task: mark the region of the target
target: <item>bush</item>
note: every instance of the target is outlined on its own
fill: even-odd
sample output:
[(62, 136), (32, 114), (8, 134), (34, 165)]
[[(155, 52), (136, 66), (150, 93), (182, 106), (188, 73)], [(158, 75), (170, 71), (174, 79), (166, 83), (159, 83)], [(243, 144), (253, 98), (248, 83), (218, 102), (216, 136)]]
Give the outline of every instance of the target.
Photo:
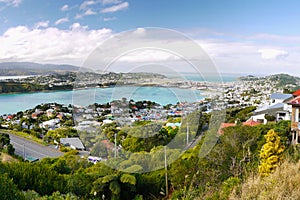
[(300, 166), (300, 162), (295, 164), (287, 161), (281, 165), (275, 172), (268, 177), (262, 178), (258, 176), (253, 177), (249, 177), (240, 187), (235, 189), (229, 197), (229, 199), (235, 200), (244, 199), (242, 200), (263, 199), (299, 199), (300, 195), (300, 183), (299, 185), (300, 175), (299, 170)]

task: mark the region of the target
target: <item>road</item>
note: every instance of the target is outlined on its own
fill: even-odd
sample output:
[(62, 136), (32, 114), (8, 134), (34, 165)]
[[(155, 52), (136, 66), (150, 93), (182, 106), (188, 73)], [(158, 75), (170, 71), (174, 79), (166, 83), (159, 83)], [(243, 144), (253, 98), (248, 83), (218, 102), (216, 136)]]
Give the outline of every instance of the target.
[[(23, 157), (24, 159), (24, 154), (26, 158), (31, 157), (37, 158), (40, 159), (47, 157), (58, 157), (63, 155), (63, 153), (53, 148), (39, 144), (24, 138), (11, 134), (9, 134), (10, 138), (10, 143), (12, 144), (15, 149), (15, 154)], [(24, 151), (25, 149), (25, 153)]]

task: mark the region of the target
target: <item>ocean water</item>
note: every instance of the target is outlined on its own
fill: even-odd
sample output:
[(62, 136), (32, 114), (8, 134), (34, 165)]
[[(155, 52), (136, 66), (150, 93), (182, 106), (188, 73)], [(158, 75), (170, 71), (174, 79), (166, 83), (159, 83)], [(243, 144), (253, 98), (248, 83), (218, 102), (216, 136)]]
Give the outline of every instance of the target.
[[(19, 111), (23, 111), (32, 108), (41, 103), (55, 103), (81, 105), (86, 106), (95, 103), (105, 103), (125, 97), (129, 100), (132, 99), (136, 101), (141, 100), (148, 100), (156, 102), (162, 105), (171, 104), (175, 104), (178, 102), (197, 102), (205, 97), (199, 90), (155, 87), (130, 87), (122, 86), (124, 87), (104, 88), (98, 88), (69, 91), (40, 92), (9, 94), (0, 94), (0, 115), (17, 113)], [(187, 80), (199, 81), (220, 82), (234, 82), (238, 76), (236, 75), (222, 75), (222, 77), (210, 76), (204, 78), (191, 74), (183, 74)]]
[(7, 114), (11, 114), (15, 113), (19, 111), (23, 111), (28, 109), (33, 108), (37, 105), (43, 103), (54, 103), (54, 102), (67, 105), (70, 104), (86, 106), (95, 103), (105, 103), (125, 97), (129, 100), (132, 99), (136, 101), (141, 100), (149, 100), (154, 101), (162, 105), (171, 104), (175, 104), (178, 102), (196, 102), (204, 98), (198, 90), (185, 89), (173, 88), (151, 87), (123, 87), (107, 88), (96, 88), (79, 90), (67, 91), (43, 92), (24, 93), (18, 94), (0, 94), (0, 115)]

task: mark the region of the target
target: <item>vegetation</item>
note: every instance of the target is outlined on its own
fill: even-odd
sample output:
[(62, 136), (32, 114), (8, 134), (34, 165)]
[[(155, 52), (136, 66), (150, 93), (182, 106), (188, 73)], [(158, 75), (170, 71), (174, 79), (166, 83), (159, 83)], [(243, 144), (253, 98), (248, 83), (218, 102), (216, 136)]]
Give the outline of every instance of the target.
[[(0, 162), (0, 195), (1, 199), (119, 199), (257, 199), (266, 197), (265, 195), (272, 194), (269, 199), (277, 199), (290, 194), (295, 198), (299, 193), (298, 184), (292, 192), (292, 186), (296, 184), (292, 174), (287, 175), (286, 168), (291, 173), (297, 174), (298, 165), (290, 163), (297, 163), (300, 157), (298, 147), (289, 146), (289, 139), (290, 121), (285, 121), (252, 127), (239, 124), (237, 126), (225, 128), (223, 134), (219, 136), (217, 143), (205, 157), (200, 157), (199, 152), (205, 145), (207, 134), (201, 135), (203, 127), (207, 126), (209, 116), (202, 113), (193, 113), (190, 117), (181, 119), (176, 117), (169, 118), (167, 122), (177, 122), (181, 120), (182, 124), (180, 128), (159, 126), (149, 122), (137, 123), (130, 127), (118, 128), (117, 124), (113, 123), (102, 126), (97, 133), (77, 132), (69, 128), (63, 127), (54, 131), (49, 131), (46, 136), (49, 140), (72, 136), (79, 134), (82, 140), (91, 148), (92, 152), (102, 157), (113, 157), (113, 152), (106, 148), (106, 153), (103, 148), (102, 141), (106, 140), (113, 144), (116, 138), (118, 145), (135, 154), (123, 154), (119, 152), (120, 161), (112, 159), (95, 164), (88, 162), (86, 158), (81, 158), (77, 155), (77, 151), (71, 151), (58, 158), (46, 158), (36, 163), (22, 162)], [(185, 143), (187, 121), (190, 125), (190, 131), (194, 132), (193, 136), (200, 135), (198, 144), (182, 153), (174, 146), (169, 148), (167, 153), (168, 165), (168, 197), (166, 191), (165, 170), (156, 166), (163, 166), (163, 152), (159, 153), (163, 146), (179, 136), (178, 144)], [(273, 187), (279, 188), (280, 177), (284, 180), (283, 189), (277, 189), (282, 197), (275, 194)], [(236, 111), (232, 117), (247, 115), (250, 109)], [(140, 138), (141, 134), (153, 134), (148, 130), (157, 131), (152, 137)], [(193, 120), (198, 120), (201, 127), (193, 127)], [(107, 166), (118, 166), (122, 171), (114, 169)], [(5, 134), (3, 138), (5, 148), (7, 144)], [(285, 163), (281, 166), (282, 162), (288, 159)], [(172, 157), (176, 158), (171, 163)], [(148, 169), (158, 169), (153, 171)], [(1, 191), (6, 191), (5, 195)]]
[(299, 199), (300, 193), (300, 187), (299, 183), (300, 175), (299, 170), (300, 166), (300, 162), (295, 163), (287, 160), (282, 165), (278, 167), (276, 171), (268, 177), (263, 178), (263, 179), (258, 176), (249, 176), (242, 185), (240, 185), (234, 189), (230, 195), (230, 199), (237, 200), (241, 199), (245, 200), (260, 199), (270, 199), (274, 200), (281, 199)]
[(242, 121), (240, 122), (245, 122), (252, 114), (252, 112), (257, 108), (254, 106), (248, 106), (250, 107), (242, 108), (230, 108), (226, 110), (226, 120), (231, 123), (233, 123), (237, 120)]
[(0, 93), (10, 93), (14, 92), (19, 93), (32, 92), (36, 91), (55, 90), (71, 90), (74, 88), (70, 85), (56, 86), (43, 85), (31, 83), (12, 82), (0, 82)]
[(285, 148), (282, 144), (280, 140), (280, 138), (277, 134), (272, 128), (265, 136), (266, 142), (263, 146), (261, 151), (260, 154), (260, 159), (259, 172), (261, 176), (268, 176), (275, 171), (275, 170), (278, 165), (278, 164), (282, 158), (282, 152), (283, 154)]

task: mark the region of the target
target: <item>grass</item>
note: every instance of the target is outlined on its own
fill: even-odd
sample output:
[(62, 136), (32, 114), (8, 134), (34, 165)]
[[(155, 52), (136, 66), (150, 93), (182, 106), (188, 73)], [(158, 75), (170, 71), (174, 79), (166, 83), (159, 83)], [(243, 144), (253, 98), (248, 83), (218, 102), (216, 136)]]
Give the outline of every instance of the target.
[(251, 177), (247, 179), (244, 183), (235, 189), (230, 196), (229, 199), (236, 200), (240, 199), (247, 200), (253, 199), (262, 200), (266, 199), (271, 200), (279, 200), (283, 199), (288, 200), (295, 200), (300, 198), (300, 186), (299, 182), (300, 178), (300, 160), (298, 163), (294, 163), (286, 161), (272, 174), (268, 177), (262, 178), (258, 176)]
[(19, 162), (18, 159), (14, 158), (11, 156), (5, 153), (1, 152), (0, 155), (0, 161), (4, 163), (8, 163)]
[(9, 130), (2, 130), (4, 129), (0, 130), (0, 132), (8, 133), (16, 135), (22, 137), (40, 144), (45, 145), (45, 142), (41, 139), (35, 137), (27, 133), (19, 131)]

